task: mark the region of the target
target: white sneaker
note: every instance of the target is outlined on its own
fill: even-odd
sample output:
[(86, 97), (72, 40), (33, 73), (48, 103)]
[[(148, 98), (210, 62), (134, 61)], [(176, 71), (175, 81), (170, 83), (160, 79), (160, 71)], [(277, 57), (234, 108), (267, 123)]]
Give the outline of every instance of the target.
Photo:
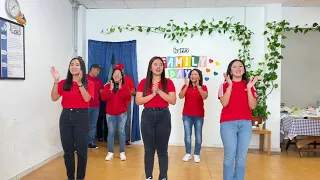
[(200, 161), (200, 156), (198, 155), (194, 155), (194, 162), (199, 163)]
[(150, 177), (145, 180), (152, 180), (152, 178)]
[(113, 159), (113, 156), (114, 154), (110, 152), (108, 152), (107, 156), (105, 158), (106, 161), (109, 161)]
[(189, 161), (192, 157), (191, 154), (186, 154), (183, 158), (184, 163), (185, 162)]
[(121, 152), (120, 155), (120, 157), (121, 161), (125, 161), (126, 159), (126, 157), (125, 152)]

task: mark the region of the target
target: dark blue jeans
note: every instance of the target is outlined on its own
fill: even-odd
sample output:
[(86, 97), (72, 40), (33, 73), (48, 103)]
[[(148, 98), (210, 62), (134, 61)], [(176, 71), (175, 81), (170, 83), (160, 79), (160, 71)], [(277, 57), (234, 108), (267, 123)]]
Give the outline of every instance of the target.
[(64, 159), (67, 172), (68, 179), (75, 179), (74, 172), (75, 174), (75, 164), (74, 153), (75, 147), (77, 151), (78, 160), (77, 175), (77, 179), (85, 179), (87, 161), (88, 141), (89, 119), (88, 109), (63, 109), (60, 118), (59, 126), (60, 128), (60, 135), (61, 139), (62, 147), (64, 151)]
[(220, 133), (224, 148), (223, 176), (223, 180), (244, 180), (246, 168), (246, 158), (252, 134), (252, 120), (234, 120), (236, 121), (224, 122), (220, 123)]
[(170, 137), (171, 131), (171, 114), (168, 108), (144, 108), (141, 119), (141, 130), (144, 144), (145, 154), (144, 158), (145, 162), (145, 170), (146, 178), (153, 177), (154, 156), (156, 150), (157, 151), (159, 164), (160, 173), (159, 175), (159, 179), (167, 178), (168, 164), (168, 142)]
[(183, 121), (184, 125), (185, 137), (184, 136), (186, 151), (187, 154), (191, 154), (191, 142), (192, 132), (192, 128), (194, 125), (195, 137), (195, 144), (194, 155), (200, 155), (201, 146), (202, 142), (202, 131), (204, 120), (204, 118), (203, 117), (195, 116), (183, 116)]
[(129, 104), (128, 103), (127, 118), (125, 128), (126, 137), (126, 141), (130, 141), (131, 140), (130, 135), (131, 135), (130, 131), (131, 123), (131, 100)]
[(90, 124), (89, 130), (88, 143), (94, 143), (96, 135), (97, 127), (97, 123), (99, 115), (99, 108), (89, 108), (89, 112)]

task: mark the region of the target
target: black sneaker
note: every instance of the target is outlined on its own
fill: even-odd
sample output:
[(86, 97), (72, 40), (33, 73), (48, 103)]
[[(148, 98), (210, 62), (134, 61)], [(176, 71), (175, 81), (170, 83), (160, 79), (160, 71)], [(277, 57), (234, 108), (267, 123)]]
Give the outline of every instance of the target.
[(98, 146), (94, 145), (96, 144), (90, 143), (88, 146), (89, 149), (98, 149)]
[(127, 140), (125, 144), (125, 145), (128, 149), (131, 145), (130, 141)]

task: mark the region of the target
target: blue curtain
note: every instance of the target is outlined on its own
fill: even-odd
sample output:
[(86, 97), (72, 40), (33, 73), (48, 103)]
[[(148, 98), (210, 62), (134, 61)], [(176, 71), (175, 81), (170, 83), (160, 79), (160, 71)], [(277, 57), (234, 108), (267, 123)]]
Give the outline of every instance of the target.
[[(115, 64), (120, 63), (124, 64), (125, 68), (125, 74), (131, 77), (134, 82), (136, 88), (138, 84), (137, 60), (136, 45), (136, 40), (131, 41), (119, 42), (104, 42), (92, 40), (89, 40), (88, 45), (88, 68), (90, 68), (92, 64), (98, 64), (105, 69), (100, 72), (99, 77), (105, 85), (108, 80), (109, 71), (111, 64), (112, 58), (114, 56)], [(137, 106), (134, 97), (133, 109), (131, 138), (131, 142), (133, 142), (141, 140), (140, 132), (139, 113), (139, 106)]]
[(98, 77), (100, 78), (104, 85), (108, 80), (109, 70), (110, 69), (113, 53), (111, 44), (109, 43), (98, 41), (93, 40), (89, 40), (88, 43), (88, 73), (92, 64), (98, 64), (103, 68), (100, 73)]
[[(125, 69), (124, 70), (126, 75), (130, 76), (133, 80), (136, 88), (138, 84), (137, 59), (136, 44), (136, 39), (131, 41), (117, 42), (109, 42), (107, 43), (112, 44), (112, 48), (114, 53), (114, 56), (115, 64), (120, 63), (124, 64)], [(140, 134), (139, 119), (139, 106), (137, 106), (135, 102), (135, 98), (134, 98), (132, 118), (132, 122), (131, 141), (133, 142), (141, 140)]]

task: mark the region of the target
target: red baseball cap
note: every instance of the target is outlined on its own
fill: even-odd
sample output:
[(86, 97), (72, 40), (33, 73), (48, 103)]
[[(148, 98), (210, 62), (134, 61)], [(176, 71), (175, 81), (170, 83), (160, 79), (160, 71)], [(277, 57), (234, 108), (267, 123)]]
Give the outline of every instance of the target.
[(113, 69), (122, 69), (123, 70), (124, 69), (124, 65), (122, 63), (118, 63)]

